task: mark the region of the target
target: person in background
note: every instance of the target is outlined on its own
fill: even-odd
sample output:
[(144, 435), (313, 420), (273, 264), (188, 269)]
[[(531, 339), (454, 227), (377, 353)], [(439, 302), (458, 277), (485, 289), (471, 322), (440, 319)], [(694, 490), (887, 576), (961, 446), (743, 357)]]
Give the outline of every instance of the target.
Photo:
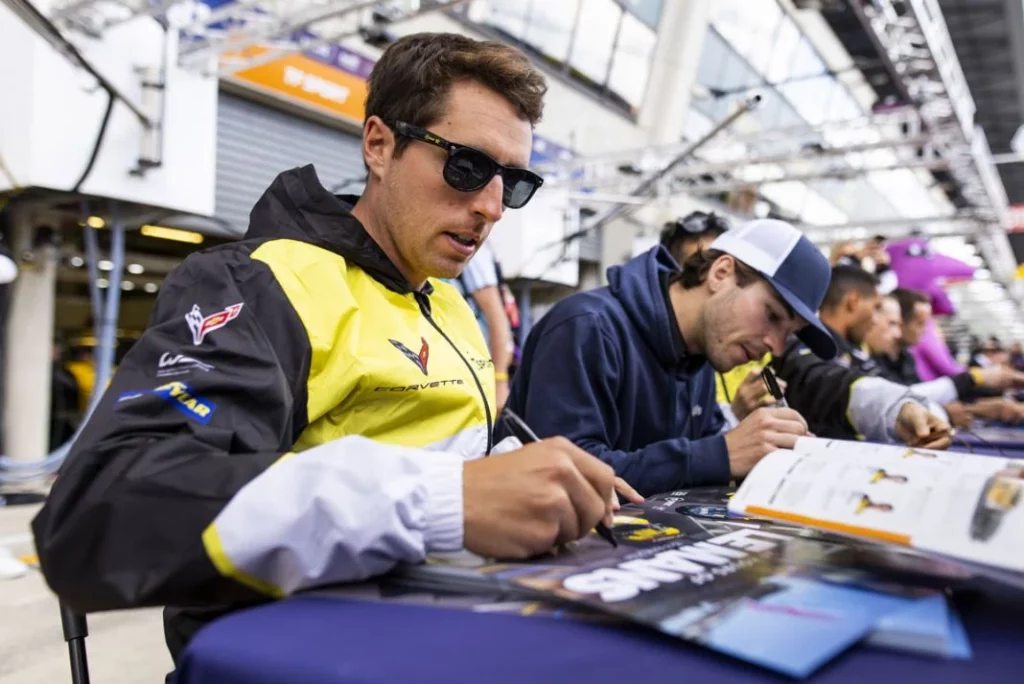
[(855, 367), (866, 373), (872, 373), (875, 364), (863, 347), (866, 336), (873, 326), (880, 303), (877, 277), (856, 265), (841, 264), (833, 267), (831, 282), (820, 311), (820, 318), (833, 337), (839, 350), (835, 361), (848, 367)]
[(876, 235), (859, 246), (851, 241), (843, 241), (835, 244), (831, 252), (830, 262), (835, 266), (857, 266), (876, 276), (879, 282), (878, 289), (881, 294), (888, 294), (898, 286), (898, 277), (891, 267), (891, 258), (885, 248), (886, 236)]
[(666, 248), (679, 265), (699, 250), (706, 250), (715, 239), (730, 228), (728, 220), (717, 215), (713, 212), (694, 211), (682, 218), (674, 221), (667, 222), (663, 227), (660, 234), (660, 245)]
[(1024, 347), (1020, 341), (1014, 341), (1011, 346), (1009, 361), (1010, 365), (1016, 370), (1020, 371), (1024, 371)]
[(495, 406), (496, 413), (500, 412), (507, 399), (509, 384), (509, 373), (513, 355), (513, 342), (511, 326), (502, 291), (495, 257), (489, 243), (483, 243), (458, 278), (451, 281), (467, 300), (474, 313), (486, 341), (494, 367), (496, 393)]
[(601, 520), (611, 521), (618, 491), (635, 502), (639, 498), (606, 465), (564, 439), (494, 444), (494, 378), (488, 352), (469, 306), (444, 279), (456, 279), (506, 210), (523, 207), (543, 182), (528, 169), (534, 126), (541, 117), (546, 82), (524, 54), (512, 46), (448, 33), (418, 33), (399, 38), (384, 51), (369, 77), (361, 147), (369, 178), (362, 196), (335, 196), (321, 184), (312, 165), (282, 172), (255, 204), (245, 238), (194, 253), (164, 280), (148, 327), (126, 356), (67, 459), (32, 527), (43, 576), (65, 606), (82, 613), (142, 606), (165, 606), (166, 641), (175, 659), (196, 629), (222, 613), (317, 586), (356, 581), (388, 572), (399, 563), (422, 563), (429, 553), (469, 551), (484, 557), (528, 558), (583, 537)]
[(881, 304), (875, 327), (866, 338), (868, 348), (877, 367), (880, 376), (912, 387), (918, 393), (941, 405), (954, 425), (968, 427), (975, 416), (1011, 423), (1019, 423), (1024, 417), (1024, 404), (997, 396), (1002, 390), (1022, 385), (1024, 375), (1004, 367), (974, 368), (950, 377), (944, 377), (922, 383), (917, 372), (914, 359), (908, 348), (919, 341), (927, 326), (931, 313), (930, 298), (923, 293), (899, 287), (892, 295), (884, 298)]
[[(760, 459), (777, 448), (791, 448), (807, 431), (807, 423), (797, 411), (781, 407), (759, 407), (727, 433), (715, 397), (714, 375), (773, 352), (780, 353), (789, 335), (797, 335), (814, 354), (826, 359), (835, 355), (835, 343), (815, 314), (828, 287), (830, 268), (822, 253), (794, 227), (780, 220), (760, 219), (722, 233), (707, 250), (696, 250), (680, 267), (661, 245), (608, 272), (609, 286), (572, 295), (558, 302), (532, 329), (524, 349), (523, 364), (512, 385), (508, 404), (542, 436), (561, 434), (614, 467), (616, 472), (645, 495), (684, 487), (720, 484), (745, 476)], [(926, 439), (934, 430), (935, 445), (948, 445), (947, 428), (912, 400), (897, 404), (880, 400), (876, 392), (865, 420), (879, 426), (884, 422), (907, 439)], [(903, 389), (890, 387), (887, 396), (891, 399)], [(845, 415), (846, 405), (833, 409)], [(860, 404), (851, 413), (861, 417)], [(853, 401), (863, 400), (855, 391)]]

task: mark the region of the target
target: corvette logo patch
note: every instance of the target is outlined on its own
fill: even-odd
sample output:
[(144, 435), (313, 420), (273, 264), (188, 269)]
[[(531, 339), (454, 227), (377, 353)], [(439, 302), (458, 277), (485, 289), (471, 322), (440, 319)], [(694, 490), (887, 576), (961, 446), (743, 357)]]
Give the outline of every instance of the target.
[(418, 367), (425, 376), (428, 375), (427, 365), (429, 357), (429, 345), (425, 339), (421, 337), (421, 347), (418, 354), (415, 353), (399, 341), (393, 339), (389, 339), (390, 343)]

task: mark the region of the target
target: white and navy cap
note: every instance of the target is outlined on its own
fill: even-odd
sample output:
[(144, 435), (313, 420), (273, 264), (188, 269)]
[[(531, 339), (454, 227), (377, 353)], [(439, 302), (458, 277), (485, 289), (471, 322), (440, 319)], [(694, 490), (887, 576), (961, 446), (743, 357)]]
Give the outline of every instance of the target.
[(798, 338), (817, 356), (825, 360), (831, 359), (838, 353), (834, 338), (816, 316), (829, 287), (832, 269), (824, 255), (795, 227), (784, 221), (773, 219), (758, 219), (729, 230), (715, 239), (709, 248), (729, 254), (763, 276), (795, 313), (810, 324), (797, 333)]

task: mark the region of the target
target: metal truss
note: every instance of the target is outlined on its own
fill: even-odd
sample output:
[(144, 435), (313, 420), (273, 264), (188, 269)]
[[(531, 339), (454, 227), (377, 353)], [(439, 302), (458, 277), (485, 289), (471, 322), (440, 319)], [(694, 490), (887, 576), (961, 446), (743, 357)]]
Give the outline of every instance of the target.
[[(788, 128), (744, 133), (730, 132), (702, 148), (698, 153), (676, 168), (660, 188), (662, 194), (712, 195), (735, 190), (750, 189), (773, 183), (830, 179), (848, 180), (876, 172), (903, 169), (948, 170), (950, 166), (951, 134), (947, 131), (926, 134), (916, 108), (903, 107), (850, 120), (831, 122), (815, 127)], [(587, 191), (617, 194), (634, 183), (636, 174), (660, 167), (687, 145), (680, 143), (579, 159), (565, 160), (542, 166), (541, 171)]]
[(184, 67), (218, 72), (222, 76), (265, 63), (297, 51), (317, 50), (350, 36), (361, 36), (370, 40), (382, 37), (390, 25), (435, 11), (452, 9), (468, 0), (233, 0), (213, 6), (192, 0), (57, 0), (50, 18), (59, 26), (84, 32), (95, 37), (123, 23), (145, 16), (157, 17), (180, 32), (179, 63)]

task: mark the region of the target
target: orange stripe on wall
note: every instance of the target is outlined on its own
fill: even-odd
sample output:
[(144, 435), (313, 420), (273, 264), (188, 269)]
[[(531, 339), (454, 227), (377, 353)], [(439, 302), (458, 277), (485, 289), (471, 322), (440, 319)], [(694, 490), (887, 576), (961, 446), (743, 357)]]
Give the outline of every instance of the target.
[(910, 536), (881, 531), (871, 528), (832, 522), (757, 506), (748, 506), (744, 511), (750, 515), (768, 518), (810, 526), (849, 535), (894, 543), (906, 546), (910, 545)]

